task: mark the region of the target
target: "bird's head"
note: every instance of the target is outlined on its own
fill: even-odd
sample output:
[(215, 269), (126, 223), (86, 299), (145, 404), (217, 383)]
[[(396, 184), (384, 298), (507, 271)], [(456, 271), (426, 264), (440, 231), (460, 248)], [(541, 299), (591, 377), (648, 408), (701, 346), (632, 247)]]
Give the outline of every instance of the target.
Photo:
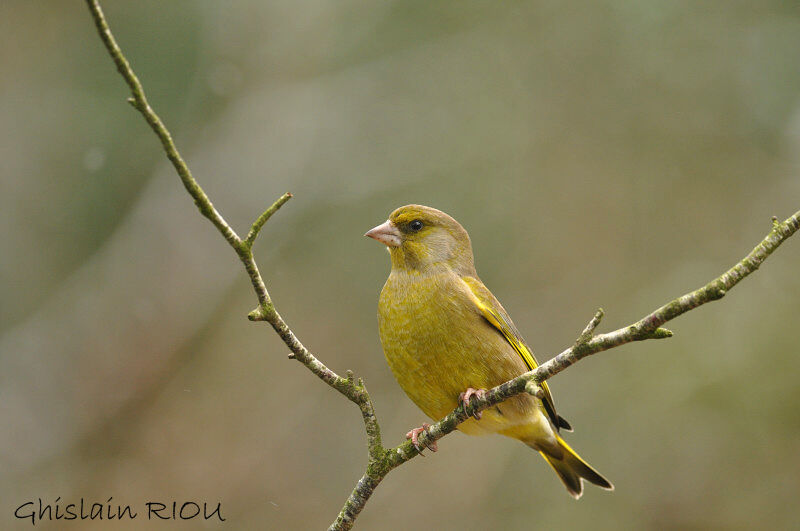
[(387, 221), (371, 229), (365, 235), (385, 244), (389, 250), (393, 269), (423, 272), (442, 267), (447, 267), (462, 274), (474, 273), (473, 257), (470, 239), (465, 229), (454, 219), (445, 213), (430, 207), (412, 204), (401, 207), (392, 212)]

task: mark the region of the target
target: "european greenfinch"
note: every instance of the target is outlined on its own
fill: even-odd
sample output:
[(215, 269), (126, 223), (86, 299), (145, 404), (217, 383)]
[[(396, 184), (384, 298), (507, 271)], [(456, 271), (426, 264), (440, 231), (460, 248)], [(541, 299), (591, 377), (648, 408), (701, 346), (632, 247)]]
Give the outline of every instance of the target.
[[(479, 278), (475, 270), (470, 239), (465, 229), (450, 216), (436, 209), (419, 205), (406, 205), (392, 212), (388, 220), (365, 234), (386, 245), (391, 259), (391, 272), (380, 294), (378, 315), (380, 338), (387, 361), (400, 386), (416, 405), (431, 419), (440, 420), (460, 404), (468, 405), (473, 395), (483, 396), (485, 391), (536, 367), (536, 360), (504, 308)], [(519, 440), (540, 453), (556, 472), (570, 494), (577, 499), (582, 495), (584, 479), (605, 489), (613, 490), (613, 485), (589, 465), (561, 438), (560, 429), (571, 430), (570, 425), (557, 414), (548, 386), (543, 382), (544, 398), (540, 399), (525, 393), (515, 396), (468, 419), (457, 428), (468, 435), (496, 433)], [(406, 434), (417, 446), (418, 435), (429, 426), (424, 424)]]

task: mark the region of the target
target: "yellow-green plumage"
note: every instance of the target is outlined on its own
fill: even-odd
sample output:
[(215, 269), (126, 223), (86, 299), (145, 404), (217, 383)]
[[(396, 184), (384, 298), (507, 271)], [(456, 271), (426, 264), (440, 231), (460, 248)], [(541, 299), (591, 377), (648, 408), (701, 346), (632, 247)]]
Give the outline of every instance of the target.
[[(442, 418), (458, 405), (459, 395), (468, 388), (492, 388), (536, 366), (536, 361), (505, 310), (479, 279), (475, 270), (469, 237), (460, 224), (443, 212), (419, 205), (408, 205), (394, 211), (387, 222), (366, 234), (388, 245), (391, 257), (392, 270), (380, 296), (378, 317), (381, 341), (387, 361), (402, 389), (423, 412), (434, 420)], [(526, 394), (517, 395), (495, 407), (484, 411), (480, 420), (470, 419), (459, 426), (459, 430), (470, 435), (497, 433), (517, 439), (540, 452), (556, 471), (571, 494), (578, 498), (582, 492), (581, 477), (609, 490), (614, 487), (577, 455), (558, 434), (558, 428), (569, 428), (569, 424), (557, 415), (549, 391), (545, 385), (545, 402)]]

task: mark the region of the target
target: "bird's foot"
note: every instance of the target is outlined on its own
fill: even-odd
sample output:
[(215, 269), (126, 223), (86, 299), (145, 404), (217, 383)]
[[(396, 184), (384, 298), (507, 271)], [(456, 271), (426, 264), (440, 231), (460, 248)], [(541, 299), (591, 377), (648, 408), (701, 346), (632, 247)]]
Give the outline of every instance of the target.
[(481, 417), (481, 412), (477, 410), (472, 410), (470, 413), (471, 407), (470, 399), (474, 396), (480, 399), (484, 399), (488, 390), (484, 389), (474, 389), (470, 387), (459, 395), (459, 401), (463, 406), (465, 411), (479, 421)]
[[(420, 434), (427, 431), (430, 426), (431, 425), (427, 423), (423, 423), (421, 427), (415, 428), (410, 431), (406, 434), (406, 439), (410, 439), (420, 455), (424, 455), (422, 452), (423, 448), (419, 445), (418, 440)], [(437, 441), (433, 441), (427, 442), (425, 446), (433, 452), (436, 452), (438, 449)]]

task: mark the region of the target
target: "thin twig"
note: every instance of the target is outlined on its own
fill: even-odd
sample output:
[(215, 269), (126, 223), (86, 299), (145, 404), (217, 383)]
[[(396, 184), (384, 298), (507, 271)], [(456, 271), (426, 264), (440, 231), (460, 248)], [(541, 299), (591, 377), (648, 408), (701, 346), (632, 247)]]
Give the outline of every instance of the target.
[(604, 310), (600, 307), (587, 325), (576, 340), (574, 346), (582, 345), (588, 342), (594, 335), (594, 331), (600, 323), (604, 315)]
[(288, 192), (281, 197), (263, 213), (261, 214), (253, 224), (244, 242), (248, 247), (252, 247), (252, 246), (262, 227), (279, 208), (293, 196)]
[(254, 221), (246, 238), (242, 240), (212, 204), (205, 192), (192, 175), (186, 163), (179, 153), (167, 128), (149, 105), (143, 87), (113, 36), (97, 0), (86, 0), (102, 41), (120, 73), (131, 90), (132, 98), (128, 100), (143, 116), (161, 141), (165, 152), (201, 213), (216, 226), (240, 258), (248, 274), (259, 302), (259, 307), (248, 315), (251, 320), (267, 321), (279, 335), (291, 352), (291, 357), (299, 361), (318, 377), (357, 405), (361, 411), (367, 435), (370, 461), (386, 453), (381, 444), (380, 430), (371, 400), (363, 383), (341, 377), (318, 360), (297, 338), (275, 308), (252, 253), (252, 245), (261, 229), (273, 214), (292, 197), (291, 193), (284, 194)]
[(186, 189), (192, 197), (201, 213), (210, 220), (233, 247), (241, 240), (233, 229), (216, 210), (208, 197), (193, 177), (187, 165), (176, 148), (170, 133), (159, 117), (150, 106), (141, 83), (123, 54), (108, 26), (100, 6), (96, 0), (86, 0), (91, 12), (100, 37), (123, 78), (131, 90), (132, 98), (128, 100), (143, 116), (160, 140), (167, 156), (174, 166)]

